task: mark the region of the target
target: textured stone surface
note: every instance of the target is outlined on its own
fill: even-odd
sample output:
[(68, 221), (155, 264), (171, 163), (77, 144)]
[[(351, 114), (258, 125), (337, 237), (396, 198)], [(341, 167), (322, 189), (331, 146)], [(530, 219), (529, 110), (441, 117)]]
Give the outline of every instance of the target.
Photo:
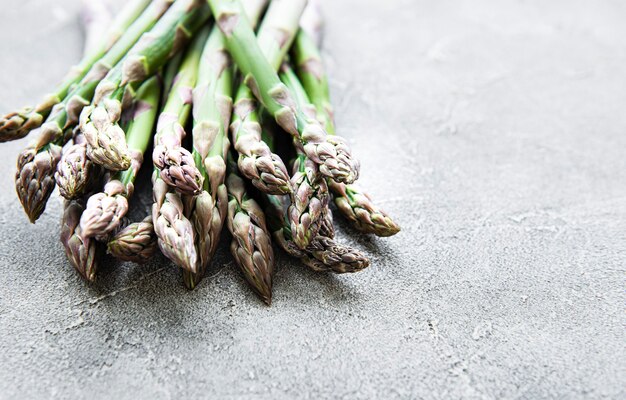
[[(223, 246), (206, 280), (191, 294), (182, 287), (180, 273), (161, 257), (144, 267), (105, 261), (96, 285), (88, 286), (70, 269), (58, 242), (60, 203), (56, 194), (39, 223), (30, 226), (13, 192), (14, 158), (28, 139), (0, 147), (0, 398), (170, 398), (212, 396), (231, 398), (546, 398), (623, 398), (626, 372), (624, 301), (626, 246), (626, 146), (625, 3), (616, 1), (442, 1), (329, 1), (324, 2), (327, 16), (326, 52), (340, 132), (347, 137), (362, 160), (362, 182), (405, 229), (396, 237), (384, 240), (355, 235), (338, 217), (340, 239), (371, 254), (373, 266), (360, 274), (340, 277), (312, 273), (285, 255), (279, 257), (273, 306), (265, 307), (248, 289)], [(72, 10), (77, 1), (4, 0), (0, 33), (0, 112), (37, 100), (79, 56), (82, 38)]]

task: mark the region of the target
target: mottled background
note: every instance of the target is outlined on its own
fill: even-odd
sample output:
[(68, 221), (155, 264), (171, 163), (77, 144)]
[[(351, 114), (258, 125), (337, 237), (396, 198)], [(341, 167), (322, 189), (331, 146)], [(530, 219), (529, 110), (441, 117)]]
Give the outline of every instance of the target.
[[(286, 256), (279, 257), (272, 308), (266, 307), (250, 292), (224, 249), (203, 284), (193, 293), (182, 288), (178, 271), (162, 257), (143, 267), (106, 260), (96, 285), (86, 285), (68, 265), (58, 242), (60, 202), (56, 193), (37, 225), (28, 224), (13, 190), (14, 157), (29, 139), (0, 146), (0, 398), (177, 398), (183, 397), (260, 398), (624, 398), (626, 369), (625, 335), (626, 185), (626, 3), (619, 1), (492, 1), (326, 0), (327, 25), (325, 50), (340, 132), (348, 138), (362, 162), (362, 183), (404, 228), (398, 236), (385, 240), (358, 235), (339, 219), (341, 241), (356, 246), (371, 255), (372, 267), (356, 276), (317, 275)], [(0, 30), (0, 113), (35, 101), (51, 87), (80, 56), (82, 37), (76, 18), (76, 0), (3, 0)]]

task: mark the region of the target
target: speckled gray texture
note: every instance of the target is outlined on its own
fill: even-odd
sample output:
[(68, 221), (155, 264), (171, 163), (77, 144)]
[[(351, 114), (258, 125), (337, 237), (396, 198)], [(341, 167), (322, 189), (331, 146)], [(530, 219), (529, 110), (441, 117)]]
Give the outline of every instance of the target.
[[(340, 132), (349, 139), (362, 162), (362, 182), (405, 229), (396, 237), (383, 240), (356, 235), (338, 218), (341, 239), (371, 254), (373, 266), (360, 274), (340, 277), (315, 274), (284, 255), (279, 256), (273, 307), (265, 307), (248, 289), (223, 248), (203, 285), (191, 293), (183, 289), (178, 271), (161, 257), (144, 267), (106, 261), (96, 285), (88, 286), (69, 268), (58, 241), (60, 202), (56, 194), (38, 224), (29, 225), (13, 192), (14, 157), (28, 139), (0, 147), (0, 398), (135, 399), (218, 398), (624, 398), (626, 370), (625, 336), (626, 186), (626, 3), (618, 1), (400, 1), (327, 0), (324, 5), (327, 17), (326, 53)], [(80, 54), (81, 38), (71, 0), (4, 0), (0, 30), (0, 113), (38, 99)]]

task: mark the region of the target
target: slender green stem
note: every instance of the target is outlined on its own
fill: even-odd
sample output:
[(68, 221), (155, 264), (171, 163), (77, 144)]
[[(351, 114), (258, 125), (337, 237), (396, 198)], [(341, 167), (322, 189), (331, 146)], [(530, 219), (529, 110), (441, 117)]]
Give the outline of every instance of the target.
[[(149, 144), (155, 123), (157, 114), (161, 91), (161, 85), (158, 77), (155, 76), (147, 81), (139, 88), (136, 101), (134, 108), (134, 114), (127, 128), (127, 142), (130, 150), (143, 154), (145, 153)], [(137, 171), (130, 167), (128, 170), (120, 172), (117, 178), (125, 185), (134, 181)]]
[(302, 84), (312, 103), (316, 108), (318, 117), (324, 125), (326, 130), (330, 134), (335, 134), (335, 128), (327, 76), (324, 70), (321, 55), (317, 46), (313, 40), (307, 32), (301, 29), (297, 34), (292, 51), (293, 59), (296, 66), (298, 75)]

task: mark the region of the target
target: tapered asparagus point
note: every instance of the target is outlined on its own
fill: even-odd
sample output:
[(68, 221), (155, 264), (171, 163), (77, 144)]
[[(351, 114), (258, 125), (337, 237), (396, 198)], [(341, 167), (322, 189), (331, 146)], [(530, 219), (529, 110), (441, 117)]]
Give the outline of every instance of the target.
[(365, 233), (371, 233), (383, 237), (393, 236), (401, 230), (400, 226), (393, 221), (384, 210), (374, 204), (369, 196), (356, 186), (330, 183), (330, 187), (334, 194), (334, 201), (339, 211), (351, 222), (353, 227), (359, 231)]
[(199, 270), (203, 275), (217, 249), (224, 221), (227, 214), (228, 197), (225, 186), (223, 184), (216, 188), (214, 195), (204, 191), (196, 197), (193, 212), (190, 218), (194, 226), (197, 237), (196, 241), (199, 260)]
[(265, 142), (261, 140), (261, 127), (258, 122), (245, 120), (234, 122), (231, 127), (235, 141), (235, 148), (239, 154), (238, 165), (240, 172), (246, 177), (251, 180), (254, 186), (266, 193), (279, 195), (291, 193), (292, 189), (287, 169), (280, 157), (272, 152)]
[(261, 299), (267, 304), (271, 304), (272, 289), (273, 257), (269, 235), (260, 227), (256, 225), (249, 216), (241, 213), (237, 213), (232, 221), (233, 229), (233, 240), (231, 244), (231, 252), (244, 275), (245, 279)]
[(366, 268), (370, 265), (369, 259), (359, 251), (348, 246), (342, 245), (329, 238), (323, 237), (317, 237), (306, 250), (316, 259), (328, 267), (327, 269), (335, 273), (351, 273), (360, 271)]
[(197, 273), (198, 259), (194, 243), (195, 241), (195, 236), (192, 224), (184, 215), (183, 204), (178, 194), (169, 192), (166, 183), (160, 179), (156, 179), (153, 186), (154, 196), (155, 200), (153, 205), (152, 212), (154, 228), (159, 240), (158, 239), (159, 246), (164, 255), (174, 262), (177, 265), (193, 273)]
[(192, 154), (185, 148), (178, 146), (169, 146), (161, 144), (154, 147), (153, 155), (153, 163), (160, 171), (161, 178), (170, 186), (174, 188), (182, 194), (192, 195), (197, 194), (202, 190), (203, 178), (201, 173), (196, 166)]
[(303, 250), (297, 247), (293, 242), (286, 238), (284, 229), (274, 232), (277, 243), (289, 254), (300, 259), (306, 265), (313, 270), (319, 272), (332, 272), (337, 274), (358, 272), (366, 268), (370, 265), (370, 260), (361, 252), (349, 246), (339, 244), (329, 237), (318, 236), (312, 240), (307, 248)]
[(126, 187), (119, 181), (115, 180), (108, 183), (105, 187), (103, 192), (95, 194), (88, 199), (86, 207), (81, 217), (80, 224), (83, 236), (90, 237), (107, 235), (115, 230), (120, 224), (128, 209), (128, 199), (124, 196)]
[(55, 178), (60, 194), (66, 199), (70, 200), (82, 196), (86, 191), (88, 187), (93, 180), (97, 180), (97, 167), (87, 156), (87, 144), (82, 135), (78, 135), (73, 144), (63, 151), (62, 157), (57, 167)]
[(274, 268), (274, 257), (270, 234), (266, 226), (265, 215), (259, 206), (254, 200), (247, 197), (243, 180), (232, 172), (227, 179), (227, 185), (229, 194), (228, 217), (228, 226), (233, 238), (231, 245), (231, 252), (242, 272), (246, 280), (258, 296), (267, 304), (271, 305), (272, 283)]
[(185, 287), (189, 290), (194, 290), (200, 283), (204, 277), (203, 274), (191, 272), (185, 269), (183, 269), (183, 283)]
[(299, 156), (294, 165), (294, 173), (291, 181), (294, 188), (293, 199), (288, 211), (294, 243), (302, 249), (306, 249), (311, 240), (317, 236), (322, 225), (325, 221), (325, 214), (328, 208), (329, 198), (328, 188), (325, 180), (320, 177), (318, 173), (317, 166), (313, 161), (303, 156)]
[(39, 127), (42, 123), (44, 119), (44, 116), (30, 108), (19, 111), (10, 113), (1, 118), (0, 119), (0, 143), (19, 139), (28, 135), (30, 131)]
[(81, 233), (79, 222), (84, 209), (81, 201), (75, 200), (71, 201), (67, 201), (62, 219), (60, 239), (65, 249), (66, 255), (70, 263), (84, 279), (94, 282), (97, 268), (96, 255), (96, 241), (92, 239), (83, 237)]
[(112, 171), (120, 171), (128, 169), (131, 163), (131, 159), (126, 140), (124, 130), (117, 124), (121, 117), (122, 105), (120, 101), (111, 99), (105, 99), (102, 103), (97, 106), (89, 106), (84, 108), (80, 116), (80, 129), (88, 143), (87, 150), (87, 154), (92, 161)]
[[(50, 144), (43, 151), (39, 151), (39, 144), (34, 144), (18, 155), (17, 170), (15, 181), (16, 189), (20, 201), (31, 223), (34, 223), (44, 211), (46, 204), (55, 186), (54, 174), (56, 170), (57, 165), (61, 158), (61, 147), (54, 144)], [(46, 141), (45, 136), (48, 135), (44, 132), (40, 139), (40, 143)]]
[[(342, 137), (327, 134), (319, 122), (310, 117), (308, 122), (302, 133), (299, 141), (304, 144), (298, 144), (307, 157), (319, 165), (319, 172), (322, 174), (335, 181), (345, 183), (351, 183), (358, 179), (359, 175), (360, 164), (357, 159), (352, 157), (350, 148)], [(300, 85), (297, 81), (295, 84)]]
[(158, 251), (158, 242), (152, 221), (152, 216), (148, 216), (143, 221), (130, 224), (125, 228), (118, 232), (108, 243), (108, 253), (114, 257), (123, 261), (128, 261), (138, 263), (145, 263)]

